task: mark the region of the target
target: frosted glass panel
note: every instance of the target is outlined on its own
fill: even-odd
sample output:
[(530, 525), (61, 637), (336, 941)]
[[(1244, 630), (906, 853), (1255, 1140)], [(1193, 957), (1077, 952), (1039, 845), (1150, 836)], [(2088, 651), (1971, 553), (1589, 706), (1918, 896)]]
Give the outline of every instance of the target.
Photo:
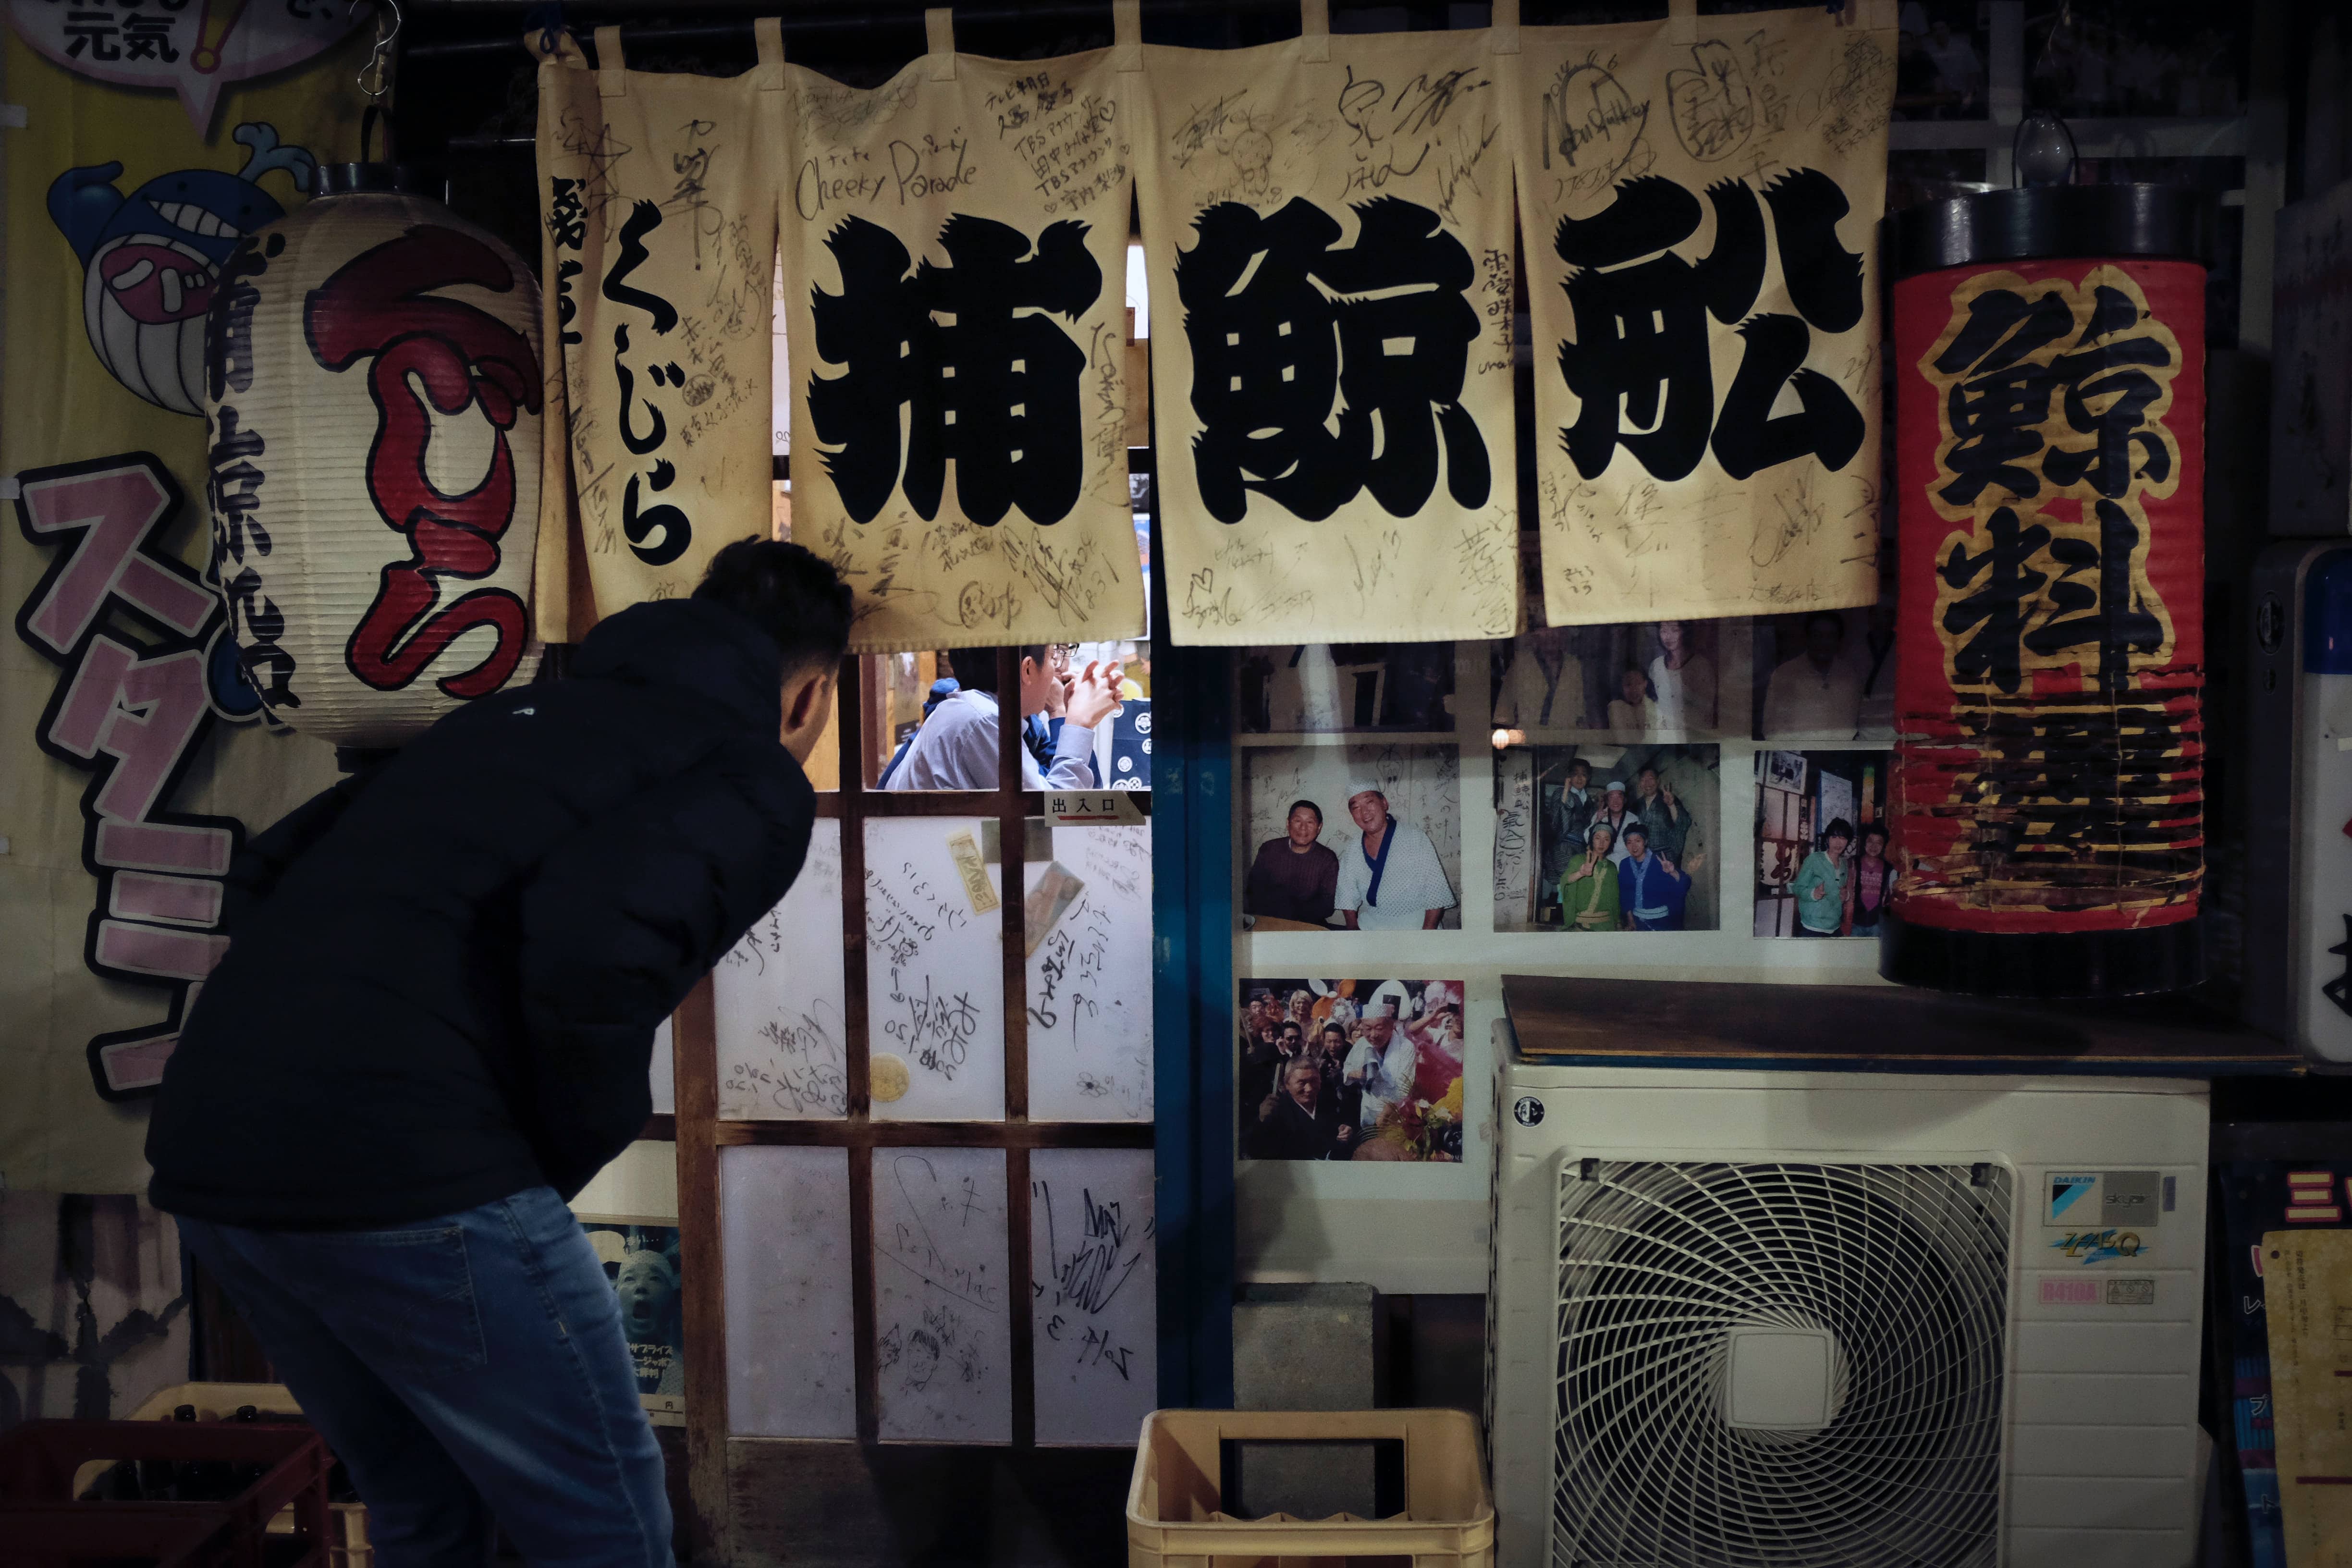
[(854, 1439), (856, 1426), (847, 1152), (842, 1149), (734, 1145), (720, 1152), (730, 1426), (739, 1436)]
[(714, 999), (719, 1069), (719, 1114), (722, 1119), (834, 1119), (846, 1114), (845, 987), (842, 942), (841, 832), (838, 819), (817, 819), (803, 871), (782, 900), (749, 931), (714, 971)]
[(1002, 1150), (881, 1149), (874, 1156), (874, 1227), (877, 1387), (880, 1436), (893, 1440), (1004, 1442), (1011, 1438), (1005, 1165)]
[(1036, 1439), (1041, 1444), (1132, 1445), (1144, 1417), (1156, 1405), (1156, 1277), (1153, 1211), (1154, 1156), (1150, 1150), (1039, 1150), (1031, 1155), (1031, 1206)]
[[(866, 922), (872, 1113), (877, 1119), (996, 1120), (1003, 1115), (1003, 982), (1001, 910), (989, 905), (1002, 896), (1001, 867), (980, 864), (984, 826), (979, 818), (926, 817), (866, 821)], [(979, 888), (967, 887), (967, 867)]]
[[(1028, 984), (1031, 1117), (1053, 1121), (1150, 1121), (1152, 1115), (1150, 832), (1148, 826), (1063, 826), (1053, 830), (1054, 861), (1083, 885), (1028, 958)], [(1048, 865), (1031, 863), (1026, 880), (1033, 893), (1050, 880)], [(1050, 889), (1042, 910), (1034, 899), (1030, 908), (1041, 918), (1051, 917)]]
[(656, 1114), (675, 1114), (675, 1082), (672, 1020), (665, 1017), (655, 1030), (649, 1068), (649, 1086), (652, 1111)]

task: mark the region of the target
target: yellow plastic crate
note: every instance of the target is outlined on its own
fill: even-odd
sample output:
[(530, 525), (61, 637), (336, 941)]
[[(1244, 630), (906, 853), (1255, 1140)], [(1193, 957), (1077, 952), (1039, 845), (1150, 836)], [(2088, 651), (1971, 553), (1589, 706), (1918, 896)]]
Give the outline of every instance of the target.
[[(1495, 1516), (1471, 1416), (1451, 1409), (1340, 1412), (1161, 1410), (1146, 1417), (1127, 1506), (1130, 1568), (1321, 1568), (1373, 1560), (1417, 1568), (1493, 1568)], [(1341, 1442), (1402, 1439), (1405, 1513), (1390, 1519), (1366, 1520), (1345, 1515), (1312, 1521), (1278, 1514), (1262, 1519), (1238, 1519), (1222, 1510), (1223, 1444), (1228, 1440)]]

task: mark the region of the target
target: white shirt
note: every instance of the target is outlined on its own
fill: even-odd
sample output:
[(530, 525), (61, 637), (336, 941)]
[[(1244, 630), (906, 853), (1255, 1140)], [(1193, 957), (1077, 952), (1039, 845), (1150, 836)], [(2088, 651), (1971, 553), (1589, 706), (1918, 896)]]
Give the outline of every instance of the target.
[(1826, 674), (1818, 668), (1802, 654), (1776, 667), (1769, 681), (1761, 722), (1766, 737), (1805, 737), (1846, 740), (1854, 738), (1860, 721), (1861, 679), (1852, 664), (1843, 658), (1834, 659)]
[(1340, 852), (1341, 862), (1335, 897), (1336, 910), (1357, 912), (1359, 930), (1421, 930), (1426, 910), (1453, 908), (1457, 901), (1429, 835), (1419, 826), (1391, 817), (1386, 863), (1375, 905), (1365, 901), (1373, 869), (1366, 858), (1360, 835)]
[(1657, 724), (1666, 730), (1711, 729), (1717, 724), (1717, 682), (1711, 662), (1703, 655), (1691, 654), (1680, 668), (1670, 668), (1663, 653), (1652, 659), (1648, 669), (1654, 691)]
[[(908, 752), (887, 786), (890, 790), (992, 790), (997, 787), (998, 703), (995, 695), (966, 689), (949, 696), (921, 724)], [(1024, 790), (1097, 788), (1092, 762), (1095, 730), (1065, 721), (1056, 742), (1050, 773), (1043, 773), (1025, 744), (1018, 749)]]
[(1400, 1024), (1395, 1026), (1384, 1052), (1375, 1046), (1369, 1035), (1356, 1042), (1343, 1066), (1343, 1083), (1359, 1077), (1363, 1091), (1360, 1112), (1360, 1124), (1367, 1129), (1377, 1124), (1385, 1110), (1402, 1104), (1410, 1094), (1414, 1081), (1417, 1051), (1412, 1037)]
[(1607, 826), (1612, 829), (1612, 847), (1607, 858), (1612, 865), (1621, 864), (1628, 853), (1623, 836), (1625, 827), (1640, 823), (1641, 817), (1629, 807), (1621, 813), (1612, 813), (1606, 808), (1605, 802), (1595, 814), (1587, 829), (1588, 842), (1591, 826)]

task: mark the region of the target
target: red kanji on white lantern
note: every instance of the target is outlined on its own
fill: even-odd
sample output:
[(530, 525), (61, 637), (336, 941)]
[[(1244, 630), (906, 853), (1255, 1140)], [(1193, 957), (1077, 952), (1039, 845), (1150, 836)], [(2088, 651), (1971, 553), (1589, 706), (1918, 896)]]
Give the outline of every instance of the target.
[(537, 517), (541, 387), (539, 293), (531, 272), (505, 245), (436, 203), (394, 189), (377, 165), (321, 170), (321, 195), (298, 212), (246, 237), (223, 268), (207, 330), (206, 382), (214, 570), (246, 672), (276, 721), (346, 746), (395, 746), (459, 704), (530, 678), (536, 665), (529, 604)]

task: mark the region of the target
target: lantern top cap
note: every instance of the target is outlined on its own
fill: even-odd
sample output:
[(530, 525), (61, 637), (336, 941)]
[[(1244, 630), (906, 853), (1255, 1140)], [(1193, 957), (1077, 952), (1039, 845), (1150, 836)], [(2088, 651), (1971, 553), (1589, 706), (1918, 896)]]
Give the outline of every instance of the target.
[(2147, 184), (2090, 184), (1993, 190), (1907, 208), (1887, 216), (1883, 228), (1884, 259), (1892, 280), (1963, 265), (2085, 257), (2175, 258), (2211, 266), (2219, 216), (2211, 195), (2185, 187)]
[(407, 165), (377, 163), (320, 163), (317, 166), (311, 183), (310, 195), (320, 197), (356, 194), (422, 194), (422, 174)]

